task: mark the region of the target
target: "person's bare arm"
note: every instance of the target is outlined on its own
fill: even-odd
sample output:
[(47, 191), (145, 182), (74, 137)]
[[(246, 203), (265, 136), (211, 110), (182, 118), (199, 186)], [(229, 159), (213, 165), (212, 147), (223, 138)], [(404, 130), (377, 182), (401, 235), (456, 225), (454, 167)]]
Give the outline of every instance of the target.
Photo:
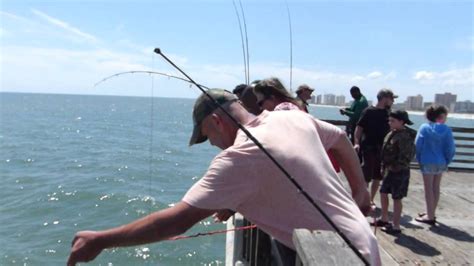
[(129, 224), (103, 231), (81, 231), (76, 234), (72, 243), (72, 249), (67, 264), (74, 265), (78, 262), (86, 262), (94, 259), (104, 249), (114, 247), (139, 245), (159, 241), (183, 233), (196, 223), (214, 213), (215, 210), (200, 209), (192, 206), (184, 202), (178, 202), (174, 207), (159, 211), (137, 220)]
[(335, 158), (339, 164), (344, 173), (347, 178), (352, 194), (354, 200), (364, 215), (368, 214), (370, 210), (370, 197), (363, 174), (357, 155), (352, 146), (352, 145), (347, 137), (344, 133), (341, 133), (336, 142), (331, 148), (330, 150)]
[(354, 135), (354, 148), (356, 152), (359, 152), (360, 146), (360, 141), (362, 136), (363, 130), (363, 128), (359, 126), (356, 126), (355, 132)]

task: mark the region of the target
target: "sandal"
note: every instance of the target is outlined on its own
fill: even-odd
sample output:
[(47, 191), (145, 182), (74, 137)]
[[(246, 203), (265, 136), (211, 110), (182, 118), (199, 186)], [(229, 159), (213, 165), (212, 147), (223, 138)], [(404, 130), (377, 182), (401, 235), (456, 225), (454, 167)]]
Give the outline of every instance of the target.
[(393, 235), (397, 235), (401, 233), (401, 229), (397, 229), (393, 228), (393, 227), (390, 223), (390, 226), (383, 227), (381, 230), (386, 233), (389, 234)]
[(414, 219), (418, 222), (425, 223), (431, 225), (435, 225), (436, 223), (436, 219), (431, 220), (427, 219), (420, 218), (416, 218)]
[[(424, 216), (427, 216), (427, 213), (425, 212), (420, 212), (418, 213), (418, 217), (420, 217), (420, 218)], [(436, 216), (435, 215), (434, 220), (436, 220)]]
[(370, 225), (373, 226), (382, 227), (390, 225), (390, 222), (383, 221), (380, 219), (376, 220), (375, 222), (371, 222)]

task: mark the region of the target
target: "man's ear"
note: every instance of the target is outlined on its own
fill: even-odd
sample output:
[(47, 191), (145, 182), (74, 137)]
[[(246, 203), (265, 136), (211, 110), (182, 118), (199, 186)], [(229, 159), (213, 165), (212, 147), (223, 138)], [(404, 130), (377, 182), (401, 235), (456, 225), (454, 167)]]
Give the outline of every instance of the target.
[(221, 126), (222, 128), (222, 120), (219, 114), (214, 113), (211, 115), (211, 119), (213, 124), (215, 128), (219, 128), (219, 130)]

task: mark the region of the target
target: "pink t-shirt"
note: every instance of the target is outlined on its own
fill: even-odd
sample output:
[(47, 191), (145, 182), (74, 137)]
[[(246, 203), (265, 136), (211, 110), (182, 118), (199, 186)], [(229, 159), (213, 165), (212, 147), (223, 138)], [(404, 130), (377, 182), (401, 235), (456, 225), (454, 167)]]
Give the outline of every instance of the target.
[[(280, 170), (270, 160), (243, 132), (239, 130), (234, 145), (223, 151), (214, 158), (207, 172), (184, 196), (183, 201), (198, 208), (218, 210), (229, 209), (240, 212), (251, 222), (289, 247), (294, 248), (292, 241), (292, 233), (295, 228), (306, 228), (312, 230), (333, 230), (320, 214), (304, 197)], [(316, 119), (302, 111), (269, 112), (265, 111), (245, 126), (315, 201), (338, 227), (356, 246), (372, 265), (380, 265), (380, 260), (377, 242), (367, 222), (350, 195), (345, 189), (339, 177), (332, 166), (326, 152), (344, 132), (337, 127)]]
[(274, 111), (278, 111), (295, 110), (302, 110), (298, 106), (290, 102), (283, 102), (279, 104), (274, 108)]

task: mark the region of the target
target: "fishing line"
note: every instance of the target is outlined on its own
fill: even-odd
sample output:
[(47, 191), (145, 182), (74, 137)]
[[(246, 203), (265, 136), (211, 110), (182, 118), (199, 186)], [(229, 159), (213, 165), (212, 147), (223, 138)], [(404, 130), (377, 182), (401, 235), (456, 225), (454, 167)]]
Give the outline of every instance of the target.
[[(151, 93), (150, 114), (150, 137), (149, 158), (149, 193), (148, 193), (151, 200), (151, 190), (152, 184), (153, 166), (152, 168), (153, 160), (153, 140), (154, 118), (154, 76), (150, 74), (151, 78), (151, 90), (150, 95)], [(152, 69), (154, 69), (155, 65), (155, 57), (153, 54), (152, 59)], [(152, 210), (152, 205), (150, 205), (150, 209), (149, 211), (151, 214)]]
[(237, 7), (235, 3), (235, 0), (232, 1), (238, 21), (241, 38), (242, 49), (244, 62), (244, 67), (245, 83), (248, 84), (247, 67), (247, 61), (245, 47), (243, 34), (241, 22)]
[(167, 240), (177, 240), (193, 238), (203, 236), (207, 236), (209, 235), (220, 234), (235, 231), (240, 231), (245, 230), (252, 229), (256, 228), (256, 225), (251, 225), (247, 226), (237, 227), (230, 229), (219, 230), (204, 232), (206, 233), (197, 233), (192, 235), (184, 236), (177, 236), (168, 238)]
[(297, 189), (320, 213), (331, 226), (335, 231), (364, 263), (366, 265), (370, 265), (360, 252), (352, 243), (332, 221), (328, 216), (307, 193), (301, 186), (286, 170), (263, 146), (243, 125), (239, 122), (220, 104), (208, 93), (197, 83), (180, 68), (166, 56), (163, 54), (159, 48), (155, 48), (154, 52), (160, 55), (170, 64), (187, 78), (189, 79), (189, 81), (196, 85), (199, 90), (208, 97), (215, 106), (226, 114), (226, 116), (232, 120), (236, 124), (239, 129), (243, 131), (246, 135), (280, 170)]

